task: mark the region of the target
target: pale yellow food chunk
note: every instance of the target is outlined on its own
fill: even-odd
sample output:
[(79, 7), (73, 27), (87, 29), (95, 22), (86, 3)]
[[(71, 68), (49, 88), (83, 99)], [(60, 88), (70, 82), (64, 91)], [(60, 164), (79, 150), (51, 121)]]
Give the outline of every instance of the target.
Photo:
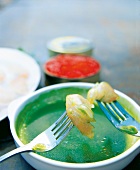
[(87, 99), (91, 104), (95, 102), (95, 100), (99, 100), (103, 102), (109, 103), (118, 99), (119, 96), (115, 93), (114, 89), (106, 82), (103, 82), (95, 84), (95, 86), (89, 90), (87, 95)]
[(91, 123), (91, 122), (95, 122), (95, 120), (93, 116), (93, 113), (91, 109), (93, 105), (89, 103), (89, 101), (80, 95), (78, 94), (71, 94), (73, 95), (68, 95), (66, 98), (66, 109), (68, 117), (72, 120), (73, 124), (79, 129), (82, 134), (90, 138), (93, 138), (94, 135), (93, 130), (94, 127), (93, 126)]

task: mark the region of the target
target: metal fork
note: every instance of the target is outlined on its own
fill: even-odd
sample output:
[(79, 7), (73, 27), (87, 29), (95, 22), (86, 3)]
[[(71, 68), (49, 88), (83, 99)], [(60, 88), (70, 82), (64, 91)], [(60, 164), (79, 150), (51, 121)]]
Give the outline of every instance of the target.
[(34, 152), (38, 151), (39, 152), (43, 152), (51, 150), (57, 146), (67, 135), (69, 133), (73, 126), (73, 124), (67, 115), (65, 111), (60, 118), (55, 122), (47, 129), (40, 134), (36, 137), (29, 143), (25, 145), (11, 151), (0, 157), (0, 162), (1, 162), (6, 159), (18, 153), (30, 151)]
[(97, 101), (98, 104), (101, 109), (105, 114), (111, 123), (118, 129), (131, 135), (140, 137), (140, 123), (139, 123), (124, 109), (118, 101), (115, 101), (111, 103), (104, 103), (100, 101)]

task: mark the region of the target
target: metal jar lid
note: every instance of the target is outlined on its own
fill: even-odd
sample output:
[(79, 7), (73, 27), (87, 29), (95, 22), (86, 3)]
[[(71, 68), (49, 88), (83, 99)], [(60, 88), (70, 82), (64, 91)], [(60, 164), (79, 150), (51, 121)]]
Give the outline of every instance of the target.
[(58, 54), (83, 54), (91, 56), (93, 51), (93, 46), (91, 41), (90, 40), (79, 37), (71, 36), (67, 36), (65, 37), (61, 37), (54, 39), (48, 43), (47, 42), (47, 46), (49, 53), (50, 56), (54, 56)]

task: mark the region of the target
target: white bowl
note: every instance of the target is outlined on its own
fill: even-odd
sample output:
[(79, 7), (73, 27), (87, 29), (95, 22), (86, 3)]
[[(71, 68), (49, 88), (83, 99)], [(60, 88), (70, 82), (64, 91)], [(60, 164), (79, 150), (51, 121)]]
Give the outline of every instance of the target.
[[(128, 165), (136, 156), (140, 151), (140, 141), (139, 139), (135, 142), (134, 142), (130, 148), (120, 154), (116, 156), (102, 161), (87, 163), (70, 163), (58, 161), (47, 158), (46, 158), (35, 153), (23, 153), (22, 155), (25, 160), (32, 166), (36, 169), (42, 170), (46, 169), (53, 170), (74, 170), (78, 169), (93, 170), (118, 170), (122, 169)], [(46, 94), (52, 91), (57, 93), (57, 90), (65, 88), (74, 87), (81, 88), (85, 88), (85, 89), (93, 87), (93, 84), (89, 83), (61, 83), (63, 84), (59, 84), (46, 87), (39, 90), (23, 98), (12, 103), (9, 107), (8, 111), (8, 115), (10, 122), (10, 128), (14, 139), (17, 146), (23, 146), (23, 144), (20, 140), (18, 136), (16, 131), (16, 127), (15, 123), (20, 112), (26, 105), (35, 100), (42, 94)], [(140, 108), (131, 98), (120, 92), (116, 90), (116, 93), (120, 96), (121, 100), (123, 100), (131, 106), (136, 115), (135, 116), (139, 121), (140, 119)], [(59, 94), (57, 97), (59, 98)]]
[[(25, 72), (23, 71), (24, 69), (27, 73), (28, 75), (27, 82), (26, 80), (28, 89), (26, 93), (23, 94), (27, 94), (34, 91), (38, 87), (41, 77), (41, 73), (40, 68), (36, 61), (29, 55), (28, 54), (23, 52), (16, 49), (8, 48), (0, 48), (0, 79), (4, 74), (4, 80), (0, 85), (1, 91), (4, 91), (2, 90), (3, 88), (7, 91), (9, 88), (11, 92), (12, 91), (14, 90), (10, 89), (11, 85), (10, 83), (14, 80), (16, 76), (14, 75), (19, 74), (19, 71)], [(9, 101), (5, 103), (0, 103), (0, 121), (7, 117), (7, 108), (9, 103), (19, 97), (24, 96), (21, 94), (22, 95), (17, 94), (19, 95), (12, 94), (11, 99), (5, 99)], [(4, 94), (5, 96), (7, 95), (5, 94)], [(1, 98), (3, 98), (2, 96)]]

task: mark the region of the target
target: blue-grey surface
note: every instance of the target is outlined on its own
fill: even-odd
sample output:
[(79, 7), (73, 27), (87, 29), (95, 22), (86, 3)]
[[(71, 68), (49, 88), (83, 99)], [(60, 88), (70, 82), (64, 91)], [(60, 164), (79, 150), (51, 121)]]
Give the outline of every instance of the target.
[[(7, 5), (0, 5), (0, 47), (4, 47), (21, 48), (34, 56), (41, 66), (48, 58), (46, 43), (52, 39), (57, 37), (73, 35), (74, 36), (78, 36), (90, 39), (93, 43), (95, 48), (94, 53), (94, 57), (102, 64), (101, 79), (109, 82), (115, 88), (125, 93), (133, 99), (140, 105), (140, 9), (140, 0), (13, 0), (15, 1), (9, 0), (9, 5), (7, 0)], [(8, 121), (7, 119), (0, 123), (0, 129), (5, 128), (6, 136), (0, 131), (0, 155), (14, 148), (15, 146), (10, 134)], [(16, 170), (33, 169), (18, 155), (10, 159), (0, 165), (0, 169), (3, 170), (7, 169)], [(140, 154), (126, 169), (127, 170), (133, 169), (137, 170), (140, 169)], [(4, 0), (0, 0), (0, 4), (4, 2)], [(8, 142), (3, 142), (4, 138)]]

